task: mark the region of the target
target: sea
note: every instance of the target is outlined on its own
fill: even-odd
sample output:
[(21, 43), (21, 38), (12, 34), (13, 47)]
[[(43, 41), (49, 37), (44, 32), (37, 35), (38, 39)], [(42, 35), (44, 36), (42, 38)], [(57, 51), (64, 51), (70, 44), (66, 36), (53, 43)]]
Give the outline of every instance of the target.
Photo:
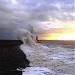
[(23, 75), (75, 75), (75, 41), (73, 40), (40, 40), (39, 42), (32, 46), (24, 45), (24, 44), (20, 46), (20, 47), (27, 56), (27, 57), (30, 61), (30, 63), (31, 67), (27, 67), (26, 69), (23, 69)]

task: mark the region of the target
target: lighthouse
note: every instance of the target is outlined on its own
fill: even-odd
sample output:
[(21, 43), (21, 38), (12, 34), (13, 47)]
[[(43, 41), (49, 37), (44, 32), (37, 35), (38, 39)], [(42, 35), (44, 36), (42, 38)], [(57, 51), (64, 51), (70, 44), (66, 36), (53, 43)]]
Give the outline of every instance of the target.
[(40, 40), (38, 40), (38, 36), (36, 36), (36, 42), (40, 43)]

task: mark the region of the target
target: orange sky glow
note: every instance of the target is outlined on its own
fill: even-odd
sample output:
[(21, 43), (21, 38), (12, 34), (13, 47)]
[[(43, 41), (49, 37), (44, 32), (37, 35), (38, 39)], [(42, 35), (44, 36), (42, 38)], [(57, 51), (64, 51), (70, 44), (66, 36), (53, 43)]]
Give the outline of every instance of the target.
[[(40, 40), (75, 40), (75, 24), (74, 24), (74, 21), (71, 22), (67, 22), (67, 23), (66, 22), (62, 22), (60, 26), (64, 26), (62, 28), (54, 28), (52, 29), (53, 31), (48, 31), (43, 35), (42, 36), (39, 36), (39, 38)], [(59, 22), (58, 24), (60, 24)], [(68, 24), (66, 25), (66, 24)], [(67, 25), (69, 25), (67, 26)]]

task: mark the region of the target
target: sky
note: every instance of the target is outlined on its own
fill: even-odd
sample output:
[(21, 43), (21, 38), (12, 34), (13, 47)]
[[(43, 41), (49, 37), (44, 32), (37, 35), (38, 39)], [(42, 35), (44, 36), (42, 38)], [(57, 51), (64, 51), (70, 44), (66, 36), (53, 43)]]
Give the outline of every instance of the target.
[(40, 40), (75, 40), (75, 27), (74, 20), (75, 16), (74, 9), (75, 5), (74, 4), (74, 0), (0, 0), (0, 32), (1, 34), (4, 28), (4, 30), (7, 29), (9, 30), (5, 32), (10, 32), (5, 35), (10, 34), (11, 36), (11, 32), (15, 30), (12, 30), (16, 28), (16, 27), (25, 26), (25, 24), (29, 23), (32, 24), (35, 30), (40, 32), (42, 34), (36, 34), (38, 35)]

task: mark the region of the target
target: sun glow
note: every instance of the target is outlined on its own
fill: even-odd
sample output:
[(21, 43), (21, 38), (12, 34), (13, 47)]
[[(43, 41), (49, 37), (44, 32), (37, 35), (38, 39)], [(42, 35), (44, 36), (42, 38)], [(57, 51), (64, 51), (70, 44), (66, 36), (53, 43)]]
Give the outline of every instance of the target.
[(54, 33), (48, 36), (42, 37), (40, 38), (43, 40), (75, 40), (75, 33), (67, 34), (58, 34)]
[(45, 40), (75, 40), (75, 32), (74, 28), (70, 28), (68, 29), (60, 29), (53, 32), (49, 32), (44, 35), (40, 37), (40, 39)]
[(61, 34), (58, 38), (58, 40), (75, 40), (75, 33), (71, 33), (73, 34)]
[(59, 35), (58, 40), (75, 40), (75, 29), (73, 28), (69, 28), (71, 29), (67, 29), (62, 32), (63, 33)]

